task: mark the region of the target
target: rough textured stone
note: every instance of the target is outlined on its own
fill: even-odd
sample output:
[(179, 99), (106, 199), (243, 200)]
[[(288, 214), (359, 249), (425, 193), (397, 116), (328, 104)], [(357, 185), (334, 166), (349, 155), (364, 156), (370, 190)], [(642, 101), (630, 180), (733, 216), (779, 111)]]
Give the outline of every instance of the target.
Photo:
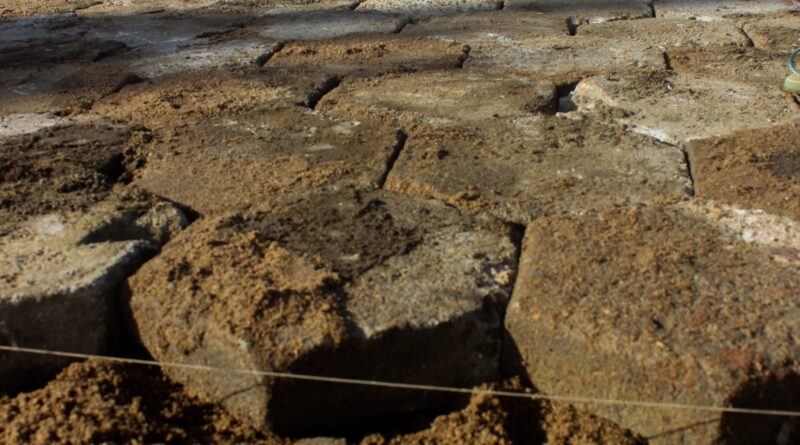
[(281, 41), (286, 40), (314, 40), (329, 39), (362, 34), (395, 33), (401, 30), (408, 22), (408, 18), (399, 15), (368, 11), (362, 12), (346, 11), (342, 12), (330, 11), (316, 11), (312, 12), (262, 17), (253, 27), (259, 30), (261, 36), (267, 38)]
[[(51, 214), (33, 219), (17, 230), (0, 238), (0, 343), (14, 346), (93, 354), (106, 353), (115, 343), (120, 325), (117, 296), (123, 282), (156, 248), (188, 224), (184, 215), (172, 206), (164, 204), (149, 208), (142, 203), (105, 202), (94, 207), (86, 214)], [(52, 376), (72, 359), (13, 353), (0, 353), (0, 385), (5, 389), (23, 387)]]
[(44, 112), (61, 114), (87, 111), (95, 101), (138, 79), (123, 68), (106, 67), (90, 62), (86, 63), (63, 63), (55, 65), (49, 64), (39, 65), (35, 63), (15, 69), (0, 70), (0, 114), (40, 113)]
[(232, 67), (251, 65), (257, 65), (259, 61), (268, 57), (280, 48), (280, 44), (257, 39), (227, 41), (212, 45), (196, 45), (184, 47), (173, 52), (149, 54), (127, 54), (122, 57), (107, 61), (106, 64), (118, 64), (124, 66), (130, 71), (137, 75), (150, 78), (173, 73), (180, 73), (192, 70), (201, 70), (207, 68)]
[(751, 42), (741, 29), (731, 23), (723, 22), (705, 22), (678, 18), (676, 19), (642, 20), (628, 20), (580, 26), (577, 30), (577, 35), (588, 37), (598, 37), (622, 40), (626, 42), (642, 42), (648, 45), (663, 49), (674, 46), (711, 47), (729, 46), (739, 47), (752, 46)]
[[(515, 266), (515, 249), (507, 230), (491, 220), (466, 217), (442, 203), (383, 193), (319, 195), (265, 211), (195, 223), (131, 278), (131, 305), (142, 340), (154, 357), (166, 361), (344, 377), (446, 385), (469, 385), (491, 378), (497, 372), (502, 308), (507, 298)], [(270, 425), (277, 431), (337, 426), (389, 413), (400, 413), (436, 404), (440, 398), (434, 394), (264, 378), (252, 375), (234, 375), (164, 369), (190, 391), (219, 402), (240, 419), (259, 426)]]
[(470, 56), (464, 64), (465, 68), (493, 70), (522, 73), (538, 77), (550, 79), (561, 84), (573, 83), (585, 77), (602, 74), (634, 72), (642, 70), (661, 70), (665, 68), (663, 54), (656, 49), (642, 43), (578, 36), (531, 38), (481, 43), (471, 46)]
[(360, 0), (220, 0), (206, 8), (211, 11), (216, 11), (237, 13), (241, 13), (249, 15), (255, 14), (260, 16), (265, 15), (276, 15), (316, 11), (339, 10), (344, 11), (353, 9), (358, 5)]
[(684, 196), (692, 190), (680, 150), (589, 120), (539, 116), (518, 119), (514, 125), (503, 125), (495, 121), (489, 127), (469, 126), (418, 128), (410, 135), (387, 180), (386, 189), (417, 195), (434, 197), (471, 211), (486, 212), (502, 219), (525, 224), (542, 215), (566, 212), (581, 213), (591, 209), (604, 209), (629, 201), (638, 202), (667, 197)]
[(762, 209), (800, 221), (800, 203), (797, 198), (800, 193), (800, 120), (789, 124), (753, 131), (737, 133), (724, 137), (693, 141), (687, 147), (696, 193), (699, 197), (715, 200), (748, 209)]
[[(604, 398), (752, 408), (798, 408), (796, 357), (800, 348), (791, 333), (800, 318), (797, 295), (800, 286), (796, 265), (775, 261), (757, 245), (743, 243), (703, 216), (675, 208), (637, 207), (600, 213), (537, 220), (527, 228), (518, 278), (506, 318), (511, 356), (517, 350), (534, 385), (546, 393)], [(596, 404), (587, 406), (592, 412), (650, 438), (650, 443), (665, 444), (774, 443), (785, 419), (748, 416), (705, 414), (687, 410), (666, 410)]]
[(569, 17), (574, 24), (587, 23), (599, 23), (607, 21), (652, 17), (652, 10), (647, 0), (538, 0), (506, 0), (505, 8), (511, 10), (532, 10), (558, 16)]
[(133, 183), (151, 192), (187, 206), (203, 214), (212, 214), (249, 207), (304, 194), (347, 188), (367, 190), (381, 186), (388, 165), (399, 143), (399, 135), (395, 129), (355, 121), (330, 119), (313, 112), (290, 109), (249, 115), (236, 115), (196, 128), (180, 128), (156, 135), (154, 143), (140, 153), (145, 165), (138, 171)]
[(252, 69), (233, 71), (221, 69), (214, 69), (168, 75), (160, 78), (131, 85), (95, 104), (92, 111), (117, 119), (142, 125), (152, 130), (167, 130), (177, 127), (195, 126), (207, 119), (219, 123), (239, 115), (255, 116), (260, 112), (295, 108), (294, 105), (309, 105), (313, 98), (319, 95), (321, 90), (330, 86), (332, 76), (322, 73), (304, 72), (300, 70), (289, 72), (278, 69)]
[(289, 70), (310, 70), (341, 76), (347, 75), (372, 77), (393, 72), (410, 72), (436, 69), (459, 68), (466, 57), (467, 48), (463, 44), (425, 38), (412, 38), (389, 35), (380, 38), (368, 37), (318, 41), (306, 41), (287, 44), (267, 62), (266, 67)]
[(184, 13), (194, 11), (217, 2), (218, 0), (79, 0), (87, 5), (76, 11), (82, 16), (88, 17), (97, 16), (104, 17), (109, 16), (128, 15), (126, 16), (155, 14), (167, 11), (171, 13)]
[(55, 212), (70, 212), (83, 210), (109, 196), (115, 183), (126, 173), (125, 152), (135, 146), (137, 142), (145, 133), (135, 128), (96, 116), (84, 116), (72, 118), (59, 118), (35, 115), (13, 115), (2, 119), (6, 126), (5, 137), (0, 137), (0, 144), (4, 148), (0, 153), (0, 232), (11, 229), (15, 224), (34, 216)]
[(28, 16), (47, 15), (73, 13), (81, 9), (89, 7), (93, 5), (101, 3), (102, 0), (10, 0), (6, 0), (0, 7), (0, 18), (11, 18)]
[(722, 81), (733, 81), (747, 83), (755, 83), (772, 90), (779, 88), (782, 84), (788, 72), (786, 65), (787, 58), (786, 54), (766, 51), (756, 48), (716, 48), (712, 51), (688, 47), (679, 48), (674, 47), (667, 50), (668, 57), (672, 68), (675, 72), (692, 74), (698, 77), (715, 78)]
[(468, 11), (480, 11), (501, 9), (502, 2), (498, 0), (365, 0), (359, 4), (357, 10), (371, 10), (396, 13), (407, 15), (416, 18), (422, 18), (437, 15), (449, 14)]
[(704, 21), (720, 20), (727, 16), (738, 14), (764, 14), (794, 8), (793, 3), (779, 0), (665, 0), (658, 0), (655, 4), (656, 17), (671, 18), (677, 17), (684, 18), (693, 18)]
[(669, 74), (653, 73), (645, 75), (620, 77), (593, 77), (580, 82), (573, 93), (573, 100), (584, 109), (591, 109), (600, 104), (624, 111), (625, 115), (618, 120), (630, 126), (632, 131), (672, 144), (681, 144), (693, 140), (725, 135), (741, 130), (762, 128), (797, 119), (800, 113), (791, 96), (784, 94), (777, 88), (767, 88), (760, 85), (682, 74), (673, 75)]
[(408, 125), (412, 123), (473, 121), (480, 122), (488, 119), (527, 116), (535, 112), (556, 111), (556, 87), (548, 81), (537, 81), (524, 76), (504, 75), (488, 76), (484, 73), (464, 70), (432, 72), (384, 76), (378, 79), (367, 79), (344, 83), (323, 98), (317, 108), (331, 115), (360, 120), (381, 120), (391, 125)]
[(516, 11), (491, 11), (493, 12), (469, 13), (457, 14), (438, 17), (433, 17), (410, 24), (402, 30), (401, 35), (420, 37), (429, 37), (462, 43), (473, 46), (481, 42), (512, 42), (520, 39), (547, 36), (563, 36), (568, 34), (568, 27), (566, 21), (562, 18), (532, 12)]
[(752, 40), (756, 47), (779, 52), (786, 54), (800, 46), (800, 11), (787, 11), (780, 14), (748, 16), (738, 20), (743, 23), (743, 29)]

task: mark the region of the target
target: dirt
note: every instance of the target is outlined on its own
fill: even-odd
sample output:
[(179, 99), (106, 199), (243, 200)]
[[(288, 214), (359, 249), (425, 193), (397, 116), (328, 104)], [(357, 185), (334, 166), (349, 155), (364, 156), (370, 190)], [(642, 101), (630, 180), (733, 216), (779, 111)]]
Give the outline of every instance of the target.
[(126, 170), (125, 154), (140, 141), (148, 139), (147, 132), (107, 120), (90, 120), (42, 130), (34, 133), (9, 137), (2, 140), (4, 148), (0, 158), (0, 230), (34, 216), (52, 212), (87, 210), (90, 205), (100, 201), (110, 194), (115, 184), (123, 180)]
[[(209, 443), (222, 444), (285, 445), (305, 443), (302, 439), (286, 439), (242, 425), (217, 406), (189, 396), (177, 385), (165, 377), (158, 368), (135, 365), (111, 364), (91, 360), (70, 365), (45, 387), (34, 391), (12, 395), (0, 395), (0, 442), (39, 445), (54, 443), (75, 444), (125, 443), (130, 444), (169, 443)], [(585, 445), (601, 443), (613, 443), (623, 445), (644, 443), (635, 436), (609, 423), (571, 408), (545, 406), (540, 418), (533, 403), (478, 394), (472, 397), (466, 407), (422, 421), (420, 430), (413, 432), (390, 432), (391, 428), (383, 432), (351, 436), (349, 442), (364, 445), (425, 445), (461, 443), (473, 443), (479, 445), (507, 445), (526, 437), (533, 439), (537, 431), (548, 431), (546, 445)], [(481, 389), (521, 390), (518, 382), (504, 385), (488, 385)]]
[(88, 361), (70, 365), (44, 388), (12, 397), (6, 396), (0, 398), (0, 443), (48, 444), (52, 443), (75, 444), (125, 443), (134, 444), (159, 443), (215, 443), (226, 444), (249, 443), (267, 445), (280, 445), (285, 441), (240, 425), (219, 408), (186, 396), (179, 387), (165, 378), (158, 369), (132, 365), (122, 365)]
[(756, 208), (800, 220), (800, 202), (797, 198), (800, 194), (800, 122), (749, 132), (741, 132), (727, 137), (691, 142), (688, 149), (697, 196), (749, 209)]

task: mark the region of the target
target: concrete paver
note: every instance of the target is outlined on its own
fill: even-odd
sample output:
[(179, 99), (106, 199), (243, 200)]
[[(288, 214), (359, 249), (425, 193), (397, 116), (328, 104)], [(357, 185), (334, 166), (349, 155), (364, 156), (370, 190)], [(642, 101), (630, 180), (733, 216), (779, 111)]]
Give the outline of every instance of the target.
[(426, 38), (401, 37), (394, 35), (377, 37), (363, 37), (339, 39), (332, 41), (306, 41), (289, 43), (267, 61), (266, 67), (289, 70), (303, 70), (342, 76), (372, 77), (393, 72), (409, 72), (439, 69), (458, 68), (467, 56), (464, 44)]
[(696, 192), (699, 197), (710, 199), (748, 209), (762, 209), (774, 214), (787, 216), (800, 222), (800, 205), (796, 198), (800, 184), (800, 179), (796, 173), (800, 162), (800, 120), (790, 123), (750, 132), (741, 132), (724, 137), (693, 141), (687, 146)]
[[(84, 213), (49, 214), (32, 219), (15, 231), (0, 238), (0, 341), (6, 345), (90, 354), (109, 353), (119, 335), (121, 321), (118, 316), (120, 287), (126, 278), (162, 244), (187, 224), (185, 216), (168, 203), (149, 208), (146, 204), (104, 202)], [(40, 383), (74, 360), (57, 357), (0, 353), (0, 385), (6, 390)]]
[(391, 33), (399, 32), (408, 22), (408, 18), (402, 15), (372, 11), (312, 11), (314, 12), (280, 15), (263, 17), (252, 25), (265, 38), (281, 41), (288, 40), (310, 40), (331, 39), (348, 36), (368, 34)]
[(795, 10), (778, 14), (749, 16), (736, 20), (742, 22), (742, 28), (752, 40), (756, 47), (784, 53), (788, 53), (800, 46), (800, 11)]
[(719, 20), (737, 14), (764, 14), (797, 8), (792, 3), (779, 0), (736, 0), (732, 1), (720, 0), (657, 0), (654, 7), (657, 17), (670, 18), (676, 17), (687, 18), (693, 18), (703, 21)]
[(629, 202), (645, 202), (662, 198), (687, 196), (692, 191), (681, 151), (639, 136), (625, 135), (618, 129), (590, 120), (538, 116), (517, 119), (513, 125), (502, 125), (494, 121), (490, 127), (472, 126), (434, 127), (427, 130), (419, 128), (410, 135), (386, 182), (386, 189), (427, 197), (434, 197), (471, 211), (491, 214), (499, 218), (526, 225), (540, 216), (561, 213), (582, 213), (592, 209), (605, 209)]
[(652, 9), (648, 0), (568, 0), (564, 1), (552, 0), (506, 0), (505, 7), (510, 10), (531, 10), (569, 18), (572, 23), (576, 25), (584, 23), (597, 23), (627, 19), (638, 19), (652, 17)]
[(730, 46), (739, 47), (752, 46), (751, 42), (741, 29), (732, 23), (724, 22), (706, 22), (677, 18), (679, 19), (643, 20), (629, 20), (586, 25), (580, 26), (577, 30), (577, 36), (598, 37), (628, 41), (642, 42), (658, 48), (666, 48), (674, 46), (711, 47), (719, 46), (724, 47)]
[(406, 126), (412, 123), (437, 123), (479, 122), (503, 118), (524, 117), (536, 112), (555, 112), (557, 98), (555, 85), (547, 81), (539, 81), (522, 76), (506, 75), (495, 75), (490, 77), (481, 72), (466, 70), (437, 71), (389, 75), (380, 78), (345, 82), (321, 100), (317, 108), (330, 115), (359, 120), (379, 120), (388, 124)]
[(672, 144), (681, 144), (693, 140), (725, 135), (741, 130), (764, 128), (795, 119), (800, 115), (800, 110), (790, 96), (785, 94), (775, 87), (711, 78), (704, 78), (686, 74), (666, 75), (658, 74), (616, 78), (604, 77), (593, 77), (580, 82), (573, 93), (573, 100), (582, 107), (590, 109), (599, 104), (624, 111), (628, 115), (618, 118), (620, 122), (630, 126), (632, 131)]
[(492, 10), (501, 9), (503, 3), (498, 0), (415, 0), (411, 1), (401, 0), (365, 0), (359, 4), (357, 10), (371, 10), (389, 12), (407, 15), (417, 19), (437, 15), (450, 14), (458, 12)]
[(462, 43), (472, 46), (485, 42), (513, 42), (521, 39), (548, 36), (563, 36), (568, 35), (569, 31), (568, 25), (562, 17), (542, 14), (534, 12), (514, 11), (490, 11), (491, 12), (455, 14), (438, 17), (433, 17), (410, 24), (402, 30), (401, 35), (421, 37), (429, 37)]
[(392, 128), (355, 121), (330, 119), (315, 113), (297, 109), (234, 116), (212, 123), (206, 122), (203, 128), (184, 128), (156, 136), (156, 142), (142, 154), (146, 165), (137, 172), (134, 184), (151, 192), (187, 206), (204, 215), (209, 215), (249, 208), (255, 203), (264, 204), (313, 193), (351, 188), (366, 190), (378, 188), (383, 180), (387, 167), (399, 144), (398, 133)]
[[(285, 206), (274, 206), (265, 211), (196, 223), (130, 279), (133, 313), (145, 344), (158, 360), (199, 364), (432, 384), (474, 384), (491, 378), (498, 372), (502, 308), (509, 295), (516, 250), (506, 229), (495, 221), (465, 216), (439, 202), (382, 192), (362, 194), (316, 194)], [(241, 421), (289, 432), (312, 427), (333, 427), (361, 419), (433, 406), (442, 401), (441, 395), (322, 385), (317, 383), (171, 369), (165, 371), (192, 392), (220, 402)], [(192, 292), (165, 299), (165, 290), (192, 287)]]
[[(714, 212), (695, 217), (690, 211), (655, 207), (635, 207), (607, 212), (539, 220), (527, 228), (518, 279), (507, 314), (506, 326), (531, 379), (545, 393), (628, 400), (665, 401), (709, 406), (790, 407), (798, 402), (793, 395), (794, 358), (800, 345), (788, 334), (800, 316), (797, 300), (798, 278), (795, 265), (773, 260), (767, 252), (728, 235), (713, 220)], [(778, 437), (784, 420), (713, 414), (703, 415), (687, 410), (662, 410), (597, 404), (587, 408), (597, 415), (612, 419), (660, 444), (754, 443)]]
[(597, 74), (636, 72), (643, 70), (663, 70), (665, 66), (662, 52), (643, 43), (577, 36), (551, 37), (480, 43), (471, 47), (470, 56), (464, 64), (465, 68), (516, 72), (552, 80), (562, 84), (574, 83), (582, 78)]
[(788, 72), (786, 68), (787, 55), (783, 53), (767, 51), (757, 48), (716, 48), (712, 51), (689, 47), (674, 47), (667, 50), (667, 54), (672, 68), (675, 72), (686, 73), (705, 78), (714, 78), (719, 80), (758, 84), (770, 90), (781, 87)]

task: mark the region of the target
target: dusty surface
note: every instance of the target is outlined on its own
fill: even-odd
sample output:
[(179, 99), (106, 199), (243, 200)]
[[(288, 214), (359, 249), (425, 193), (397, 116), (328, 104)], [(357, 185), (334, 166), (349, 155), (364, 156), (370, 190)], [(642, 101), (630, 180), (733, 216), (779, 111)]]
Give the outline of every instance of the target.
[[(652, 137), (667, 143), (677, 145), (696, 140), (727, 135), (741, 130), (768, 128), (800, 118), (800, 110), (792, 97), (775, 88), (756, 83), (743, 82), (685, 74), (649, 73), (627, 77), (596, 76), (581, 81), (574, 91), (573, 98), (583, 109), (591, 109), (599, 105), (607, 106), (622, 111), (619, 122), (630, 126), (634, 132)], [(746, 110), (748, 119), (739, 119), (735, 117)]]
[[(499, 364), (501, 311), (509, 296), (516, 251), (503, 227), (490, 220), (475, 220), (437, 202), (419, 200), (389, 193), (356, 195), (350, 193), (304, 199), (284, 207), (272, 207), (253, 214), (196, 224), (131, 278), (131, 308), (144, 344), (160, 360), (360, 378), (452, 385), (476, 384), (493, 378)], [(328, 388), (306, 382), (270, 382), (256, 376), (198, 375), (195, 371), (166, 371), (189, 390), (221, 402), (238, 417), (260, 427), (268, 424), (282, 431), (344, 425), (358, 418), (401, 413), (440, 403), (441, 397), (420, 398), (410, 392), (391, 393), (358, 388)], [(195, 289), (183, 298), (173, 298), (169, 289), (189, 287)], [(334, 362), (339, 355), (349, 355), (356, 364)], [(415, 370), (400, 370), (413, 360)], [(465, 365), (457, 370), (450, 368), (452, 362)], [(448, 258), (456, 261), (436, 270)]]
[(700, 197), (712, 199), (742, 208), (759, 208), (774, 214), (787, 216), (800, 222), (800, 200), (796, 199), (800, 190), (800, 122), (752, 132), (739, 133), (726, 137), (692, 142), (687, 147), (692, 167), (692, 174), (695, 179), (695, 192)]
[[(800, 350), (794, 340), (800, 244), (798, 101), (781, 91), (787, 54), (798, 42), (800, 4), (793, 0), (64, 0), (4, 1), (0, 7), (0, 343), (195, 363), (381, 380), (652, 401), (794, 409)], [(67, 361), (2, 352), (0, 376), (0, 442), (6, 443), (597, 444), (789, 444), (798, 442), (795, 424), (779, 417), (707, 416), (686, 410), (540, 403), (482, 395), (471, 398), (423, 391), (286, 381), (250, 375), (155, 369), (90, 362), (73, 364), (54, 378)]]
[[(786, 407), (797, 403), (789, 389), (794, 385), (794, 357), (799, 346), (788, 333), (800, 312), (795, 299), (799, 281), (794, 262), (776, 261), (768, 252), (718, 229), (712, 213), (699, 222), (689, 213), (668, 208), (634, 207), (576, 217), (558, 217), (539, 220), (528, 228), (521, 258), (521, 271), (505, 323), (530, 375), (542, 390), (557, 393), (573, 391), (594, 396), (635, 400), (673, 400), (688, 403)], [(685, 411), (665, 412), (623, 407), (597, 406), (592, 411), (650, 436), (659, 436), (657, 443), (738, 443), (779, 436), (781, 420), (768, 421), (707, 414), (701, 417)], [(783, 244), (775, 250), (785, 249), (790, 256), (795, 247)]]
[(304, 70), (341, 76), (357, 76), (372, 77), (395, 72), (410, 72), (441, 69), (458, 68), (466, 58), (466, 47), (462, 44), (434, 39), (416, 38), (405, 38), (388, 36), (380, 39), (370, 38), (361, 38), (327, 41), (296, 42), (288, 44), (267, 62), (267, 68), (284, 69), (288, 71)]

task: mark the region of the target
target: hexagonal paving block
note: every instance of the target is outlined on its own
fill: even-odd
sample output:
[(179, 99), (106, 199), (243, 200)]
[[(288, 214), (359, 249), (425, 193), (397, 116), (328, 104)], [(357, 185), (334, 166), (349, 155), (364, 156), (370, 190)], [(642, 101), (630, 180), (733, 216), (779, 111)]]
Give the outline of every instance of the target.
[[(513, 279), (516, 251), (507, 228), (487, 218), (471, 218), (442, 203), (382, 192), (309, 195), (288, 205), (273, 206), (261, 211), (196, 223), (130, 279), (133, 313), (143, 342), (157, 360), (227, 367), (366, 379), (446, 385), (471, 385), (494, 377), (498, 370), (502, 312)], [(164, 369), (190, 392), (221, 403), (239, 419), (254, 425), (289, 433), (300, 428), (329, 427), (435, 406), (448, 398), (439, 394), (267, 378), (255, 375)]]
[[(729, 232), (737, 213), (700, 212), (681, 206), (669, 208), (642, 206), (576, 216), (562, 216), (537, 220), (527, 228), (518, 278), (506, 318), (509, 360), (521, 359), (533, 384), (545, 393), (624, 400), (769, 409), (797, 409), (800, 399), (794, 389), (798, 382), (796, 359), (800, 346), (791, 333), (800, 319), (800, 281), (796, 264), (773, 260), (772, 250), (746, 243)], [(719, 444), (776, 442), (785, 418), (708, 413), (687, 409), (667, 409), (587, 403), (586, 408), (650, 438), (651, 444)], [(798, 252), (800, 237), (794, 236), (793, 245), (781, 246)]]

